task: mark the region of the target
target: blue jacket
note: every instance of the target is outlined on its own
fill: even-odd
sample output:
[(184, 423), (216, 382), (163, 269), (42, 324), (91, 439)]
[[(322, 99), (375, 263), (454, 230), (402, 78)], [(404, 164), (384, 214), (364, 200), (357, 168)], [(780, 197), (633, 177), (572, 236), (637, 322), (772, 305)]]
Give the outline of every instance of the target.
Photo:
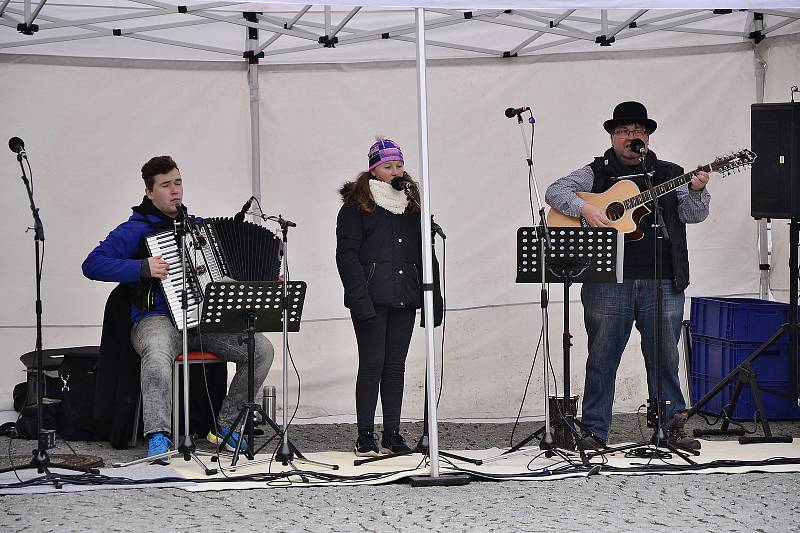
[(149, 269), (143, 264), (148, 256), (144, 239), (147, 235), (172, 228), (172, 220), (156, 211), (149, 199), (145, 196), (142, 205), (132, 208), (133, 212), (129, 219), (118, 226), (92, 250), (82, 264), (83, 275), (92, 280), (132, 284), (135, 296), (131, 304), (131, 318), (133, 325), (146, 316), (157, 314), (170, 316), (169, 309), (156, 279), (142, 276), (149, 274)]

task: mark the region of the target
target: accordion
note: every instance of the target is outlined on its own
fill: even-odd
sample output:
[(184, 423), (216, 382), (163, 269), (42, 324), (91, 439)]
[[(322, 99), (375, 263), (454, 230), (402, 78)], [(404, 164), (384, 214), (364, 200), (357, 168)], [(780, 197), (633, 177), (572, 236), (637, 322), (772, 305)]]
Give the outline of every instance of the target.
[[(240, 281), (277, 281), (279, 276), (281, 253), (281, 241), (271, 230), (250, 222), (239, 222), (229, 218), (209, 218), (195, 221), (198, 234), (186, 239), (187, 278), (186, 283), (188, 304), (187, 315), (187, 328), (196, 327), (200, 322), (202, 301), (206, 285), (212, 282), (231, 280)], [(152, 256), (160, 255), (169, 265), (168, 277), (160, 282), (172, 319), (179, 330), (183, 330), (183, 310), (181, 304), (181, 292), (183, 288), (183, 279), (181, 273), (181, 251), (180, 240), (172, 229), (148, 235), (145, 240), (148, 251)]]

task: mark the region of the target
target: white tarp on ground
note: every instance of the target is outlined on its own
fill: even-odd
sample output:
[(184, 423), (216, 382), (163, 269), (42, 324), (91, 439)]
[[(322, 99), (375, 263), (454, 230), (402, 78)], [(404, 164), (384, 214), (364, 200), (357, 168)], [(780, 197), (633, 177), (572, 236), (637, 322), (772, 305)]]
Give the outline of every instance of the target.
[[(514, 417), (524, 389), (540, 324), (537, 286), (514, 285), (516, 227), (530, 225), (525, 166), (517, 126), (501, 114), (507, 106), (533, 106), (537, 119), (535, 161), (541, 188), (605, 150), (609, 141), (601, 125), (617, 102), (626, 99), (644, 100), (660, 127), (652, 139), (655, 152), (688, 167), (749, 144), (749, 106), (755, 99), (754, 66), (758, 55), (768, 63), (766, 101), (787, 101), (788, 87), (800, 78), (800, 42), (794, 36), (765, 41), (754, 51), (748, 43), (701, 49), (458, 62), (429, 63), (431, 208), (448, 235), (447, 265), (448, 319), (442, 419)], [(27, 142), (47, 238), (43, 287), (45, 348), (99, 343), (103, 305), (111, 286), (83, 279), (79, 264), (94, 244), (126, 217), (143, 192), (138, 169), (149, 156), (168, 152), (177, 159), (185, 179), (187, 203), (194, 212), (210, 216), (231, 216), (250, 194), (248, 89), (244, 65), (115, 61), (70, 61), (5, 55), (0, 62), (3, 97), (0, 109), (6, 137), (17, 134)], [(334, 263), (337, 187), (362, 169), (373, 134), (383, 133), (403, 145), (410, 172), (418, 177), (415, 72), (412, 62), (303, 67), (265, 66), (260, 68), (262, 143), (262, 190), (265, 210), (298, 222), (291, 234), (291, 277), (310, 283), (302, 332), (291, 335), (292, 354), (303, 379), (300, 417), (354, 414), (355, 342)], [(749, 172), (712, 182), (712, 212), (708, 221), (688, 231), (693, 280), (688, 295), (749, 294), (757, 291), (756, 225), (749, 215)], [(3, 341), (0, 399), (9, 404), (11, 387), (25, 378), (17, 358), (34, 347), (33, 235), (23, 232), (31, 219), (16, 163), (10, 152), (1, 172), (9, 184), (0, 202), (5, 218), (2, 240), (3, 303), (0, 313)], [(618, 376), (617, 409), (634, 410), (646, 396), (643, 368), (634, 333)], [(421, 328), (414, 337), (408, 365), (405, 416), (421, 417), (424, 344)], [(575, 287), (571, 311), (574, 342), (572, 376), (576, 391), (582, 390), (585, 336)], [(561, 287), (552, 285), (551, 336), (556, 374), (560, 374)], [(524, 415), (542, 414), (540, 358)], [(777, 269), (772, 288), (787, 287), (786, 274)], [(278, 360), (267, 380), (279, 384)], [(776, 222), (776, 242), (786, 231)]]

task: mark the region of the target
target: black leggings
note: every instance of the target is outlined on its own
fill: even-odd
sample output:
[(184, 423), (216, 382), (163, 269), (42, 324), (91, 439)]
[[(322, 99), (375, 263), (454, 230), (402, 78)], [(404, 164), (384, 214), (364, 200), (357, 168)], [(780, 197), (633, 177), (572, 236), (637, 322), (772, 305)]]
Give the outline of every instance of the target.
[(384, 430), (399, 430), (404, 382), (405, 363), (415, 321), (415, 310), (384, 307), (376, 307), (377, 317), (364, 321), (353, 320), (359, 355), (359, 365), (356, 386), (356, 401), (357, 423), (359, 432), (372, 432), (379, 389), (381, 396)]

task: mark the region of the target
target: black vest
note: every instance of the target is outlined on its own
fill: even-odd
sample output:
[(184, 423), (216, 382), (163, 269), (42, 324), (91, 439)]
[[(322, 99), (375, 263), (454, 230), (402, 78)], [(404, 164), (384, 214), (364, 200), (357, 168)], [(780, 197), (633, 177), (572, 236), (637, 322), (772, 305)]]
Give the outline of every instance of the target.
[[(669, 250), (671, 256), (672, 276), (673, 282), (677, 290), (684, 291), (689, 284), (689, 268), (688, 253), (685, 224), (679, 220), (678, 211), (678, 199), (675, 190), (659, 197), (659, 204), (662, 208), (664, 221), (669, 235)], [(604, 157), (597, 157), (589, 166), (593, 170), (594, 180), (591, 193), (600, 193), (609, 189), (616, 181), (607, 174)], [(683, 174), (683, 168), (671, 162), (656, 160), (654, 186)]]

